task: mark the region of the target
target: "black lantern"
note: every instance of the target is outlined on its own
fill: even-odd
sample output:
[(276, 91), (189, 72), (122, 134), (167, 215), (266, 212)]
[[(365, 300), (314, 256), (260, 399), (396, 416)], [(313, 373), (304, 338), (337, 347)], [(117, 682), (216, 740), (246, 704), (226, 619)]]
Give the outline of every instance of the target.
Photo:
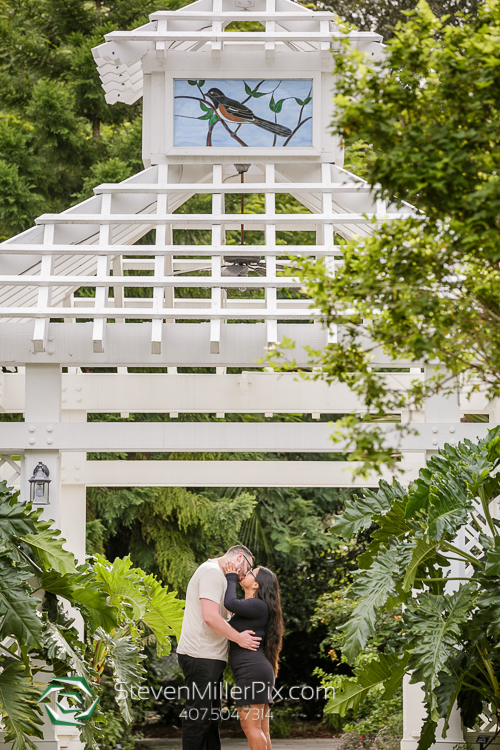
[(29, 480), (30, 484), (30, 500), (35, 505), (49, 505), (49, 485), (51, 481), (48, 477), (50, 473), (48, 467), (40, 461), (35, 468), (32, 476)]

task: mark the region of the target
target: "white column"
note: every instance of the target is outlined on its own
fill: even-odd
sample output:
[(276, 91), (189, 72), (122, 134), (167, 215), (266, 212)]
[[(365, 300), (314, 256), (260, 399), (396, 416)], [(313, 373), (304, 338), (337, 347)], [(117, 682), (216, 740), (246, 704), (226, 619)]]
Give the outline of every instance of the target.
[[(324, 222), (318, 226), (319, 232), (319, 237), (317, 240), (317, 245), (319, 239), (319, 243), (326, 247), (333, 248), (335, 232), (333, 223), (328, 223)], [(322, 196), (322, 211), (324, 215), (332, 215), (333, 211), (333, 194), (324, 192)], [(328, 162), (321, 165), (321, 180), (323, 185), (331, 185), (331, 166)], [(328, 329), (328, 344), (334, 344), (338, 343), (338, 325), (335, 323), (331, 323)], [(335, 276), (335, 259), (333, 255), (331, 256), (325, 256), (324, 262), (329, 274)], [(329, 51), (330, 43), (321, 42), (321, 49), (325, 43)]]
[[(61, 419), (61, 400), (62, 374), (61, 365), (27, 364), (25, 386), (25, 420), (30, 436), (29, 441), (33, 448), (25, 452), (22, 463), (21, 478), (21, 499), (25, 500), (29, 499), (29, 480), (37, 463), (41, 461), (48, 467), (50, 474), (50, 505), (44, 507), (42, 517), (47, 520), (52, 519), (59, 528), (60, 496), (60, 455), (58, 450), (51, 450), (53, 429)], [(58, 750), (57, 728), (49, 721), (44, 707), (43, 712), (43, 740), (36, 740), (36, 746), (45, 750)], [(39, 423), (44, 422), (44, 427), (31, 428), (29, 423)], [(52, 698), (52, 707), (55, 708), (55, 700)], [(48, 682), (50, 677), (45, 676)]]
[[(278, 342), (277, 318), (268, 318), (266, 323), (267, 331), (267, 343), (268, 347), (275, 346)], [(274, 312), (277, 308), (277, 288), (266, 288), (265, 292), (266, 306), (266, 312)], [(266, 223), (265, 228), (265, 239), (266, 247), (272, 247), (276, 246), (276, 225)], [(266, 277), (276, 277), (277, 273), (277, 269), (276, 256), (266, 256)], [(266, 192), (265, 197), (265, 213), (268, 214), (276, 214), (275, 193)], [(265, 167), (265, 178), (266, 186), (275, 184), (275, 164), (267, 164)]]
[[(72, 552), (79, 564), (85, 563), (86, 541), (86, 484), (76, 484), (85, 474), (86, 452), (63, 452), (61, 456), (61, 477), (60, 492), (59, 525), (62, 535), (66, 540), (65, 548)], [(59, 750), (84, 750), (84, 744), (79, 740), (79, 728), (68, 726), (60, 726), (55, 729), (59, 743)], [(77, 430), (77, 423), (86, 423), (87, 415), (85, 410), (62, 410), (62, 421), (74, 423)], [(84, 635), (84, 622), (81, 613), (70, 605), (66, 607), (68, 615), (75, 620), (74, 625), (83, 641)]]
[[(60, 528), (63, 536), (67, 541), (66, 548), (73, 553), (79, 564), (85, 563), (86, 523), (86, 485), (80, 482), (85, 478), (86, 452), (64, 452), (61, 459), (60, 520)], [(86, 412), (82, 410), (63, 410), (62, 417), (62, 422), (81, 423), (86, 423)]]
[[(212, 245), (219, 248), (225, 243), (225, 231), (222, 225), (215, 223), (220, 216), (225, 212), (225, 198), (223, 193), (213, 193), (212, 198), (212, 211), (213, 215), (212, 234)], [(211, 319), (210, 324), (210, 354), (220, 354), (221, 327), (221, 319)], [(213, 279), (220, 281), (222, 268), (222, 254), (212, 255), (211, 262), (211, 274)], [(222, 287), (213, 287), (211, 293), (211, 307), (212, 311), (219, 312), (222, 307)], [(213, 164), (213, 184), (222, 185), (223, 177), (223, 167), (219, 164)]]
[[(420, 731), (427, 713), (424, 707), (424, 695), (421, 684), (409, 684), (410, 676), (406, 675), (403, 681), (403, 739), (401, 743), (401, 750), (416, 750), (420, 736)], [(456, 707), (452, 712), (446, 739), (442, 738), (444, 720), (439, 720), (436, 732), (437, 742), (430, 748), (438, 750), (453, 750), (453, 746), (465, 744), (464, 734), (459, 711)]]
[[(29, 499), (29, 480), (37, 463), (41, 461), (48, 467), (50, 474), (50, 505), (44, 508), (43, 518), (54, 520), (57, 527), (59, 527), (60, 477), (60, 455), (58, 450), (51, 449), (54, 429), (61, 419), (61, 395), (62, 381), (61, 366), (57, 364), (52, 365), (42, 364), (26, 364), (25, 393), (25, 420), (29, 433), (29, 442), (32, 448), (25, 451), (21, 479), (21, 498), (25, 500)], [(35, 427), (35, 423), (44, 423), (44, 427)]]
[[(424, 705), (424, 694), (420, 683), (410, 684), (410, 677), (406, 675), (403, 682), (403, 738), (401, 744), (401, 750), (416, 750), (426, 712)], [(460, 405), (457, 392), (448, 396), (436, 395), (426, 400), (425, 407), (425, 422), (460, 424)], [(459, 710), (455, 705), (450, 717), (450, 725), (445, 739), (442, 735), (444, 720), (440, 720), (437, 727), (436, 736), (436, 742), (430, 750), (451, 750), (455, 745), (464, 743), (464, 733)], [(460, 569), (455, 569), (452, 575), (464, 575), (462, 564), (453, 562), (452, 566), (459, 566)], [(426, 451), (426, 461), (437, 452), (438, 442), (436, 438), (436, 450)], [(426, 367), (426, 376), (431, 377), (435, 374), (432, 367)], [(454, 581), (447, 584), (446, 592), (450, 594), (453, 590)], [(454, 542), (460, 547), (463, 540), (459, 536)], [(450, 433), (450, 443), (453, 439), (453, 433)]]

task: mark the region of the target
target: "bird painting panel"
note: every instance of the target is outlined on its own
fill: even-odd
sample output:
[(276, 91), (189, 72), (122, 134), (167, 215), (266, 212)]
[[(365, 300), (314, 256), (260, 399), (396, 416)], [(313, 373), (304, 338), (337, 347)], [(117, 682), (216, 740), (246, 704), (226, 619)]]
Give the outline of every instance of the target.
[(284, 147), (312, 147), (312, 102), (313, 88), (311, 79), (258, 80), (228, 79), (207, 80), (191, 79), (177, 79), (174, 83), (174, 147), (251, 147), (255, 148)]

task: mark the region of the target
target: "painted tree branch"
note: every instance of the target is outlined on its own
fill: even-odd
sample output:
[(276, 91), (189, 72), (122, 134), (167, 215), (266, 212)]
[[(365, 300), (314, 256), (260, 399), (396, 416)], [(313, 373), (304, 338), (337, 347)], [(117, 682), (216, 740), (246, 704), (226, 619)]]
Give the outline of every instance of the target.
[(298, 124), (296, 128), (294, 129), (292, 133), (286, 140), (283, 145), (284, 146), (288, 145), (289, 142), (297, 132), (303, 124), (304, 125), (307, 121), (312, 119), (312, 115)]
[(302, 125), (313, 117), (306, 118), (303, 122), (302, 117), (307, 100), (311, 97), (312, 91), (312, 86), (310, 90), (301, 107), (299, 114), (298, 124), (292, 133), (287, 139), (282, 146), (286, 146), (296, 133)]
[(237, 136), (235, 132), (231, 131), (231, 130), (225, 122), (225, 121), (218, 117), (219, 121), (224, 126), (227, 131), (231, 136), (234, 139), (241, 145), (248, 148), (248, 144), (247, 144)]

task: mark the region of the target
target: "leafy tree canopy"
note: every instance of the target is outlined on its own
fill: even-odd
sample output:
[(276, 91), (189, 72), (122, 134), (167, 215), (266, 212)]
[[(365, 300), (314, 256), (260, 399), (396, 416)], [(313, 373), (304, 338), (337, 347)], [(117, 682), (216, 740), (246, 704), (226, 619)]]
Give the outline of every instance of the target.
[[(372, 66), (361, 53), (346, 46), (336, 57), (336, 111), (333, 128), (347, 143), (356, 144), (357, 161), (363, 146), (370, 154), (365, 163), (366, 176), (376, 197), (396, 205), (408, 200), (421, 211), (416, 217), (375, 226), (371, 237), (344, 242), (344, 262), (334, 279), (322, 261), (304, 261), (300, 271), (304, 283), (328, 323), (340, 323), (340, 341), (312, 354), (310, 363), (323, 368), (322, 378), (347, 382), (364, 400), (373, 417), (416, 407), (435, 389), (456, 389), (456, 376), (486, 390), (490, 399), (500, 395), (499, 256), (500, 174), (500, 49), (497, 42), (500, 31), (500, 3), (492, 0), (479, 9), (478, 15), (454, 26), (436, 18), (423, 0), (388, 43), (386, 60)], [(380, 372), (370, 366), (377, 346), (392, 358), (438, 367), (425, 384), (415, 380), (408, 396), (389, 387)], [(379, 433), (360, 431), (357, 418), (346, 423), (358, 456), (394, 462)], [(369, 335), (369, 344), (359, 338), (362, 333)]]
[[(367, 0), (340, 0), (334, 3), (323, 0), (317, 3), (318, 9), (331, 9), (350, 24), (364, 31), (372, 30), (380, 32), (385, 42), (395, 34), (398, 24), (406, 21), (406, 14), (414, 9), (416, 5), (416, 0), (399, 0), (395, 2), (388, 0), (378, 0), (374, 3)], [(450, 24), (462, 24), (464, 13), (476, 14), (479, 3), (475, 0), (430, 0), (429, 5), (433, 13), (440, 18), (444, 16)]]
[(106, 103), (90, 48), (103, 42), (103, 34), (116, 29), (128, 29), (147, 22), (147, 14), (160, 9), (174, 9), (184, 3), (174, 0), (117, 0), (101, 4), (101, 0), (1, 0), (0, 5), (0, 240), (29, 227), (37, 215), (45, 211), (60, 211), (92, 194), (92, 187), (102, 181), (120, 181), (143, 168), (141, 157), (141, 101), (132, 106), (118, 104), (112, 107)]

